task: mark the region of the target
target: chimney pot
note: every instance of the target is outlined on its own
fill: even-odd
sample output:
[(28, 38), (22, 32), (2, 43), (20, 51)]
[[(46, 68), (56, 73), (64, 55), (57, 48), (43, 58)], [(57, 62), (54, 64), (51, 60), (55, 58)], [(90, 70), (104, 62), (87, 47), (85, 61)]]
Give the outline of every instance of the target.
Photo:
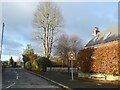
[(98, 27), (95, 27), (95, 28), (92, 35), (95, 36), (100, 32)]

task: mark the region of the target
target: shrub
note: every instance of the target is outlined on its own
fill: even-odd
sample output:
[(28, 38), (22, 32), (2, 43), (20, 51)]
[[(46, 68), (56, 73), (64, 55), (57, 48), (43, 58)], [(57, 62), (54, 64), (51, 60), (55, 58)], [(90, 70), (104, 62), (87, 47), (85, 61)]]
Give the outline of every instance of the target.
[(24, 66), (25, 68), (25, 63), (29, 61), (30, 61), (30, 57), (26, 55), (21, 55), (23, 56)]
[(36, 59), (33, 63), (35, 68), (35, 71), (38, 71), (39, 70), (39, 66), (37, 61)]
[(93, 73), (100, 73), (107, 74), (116, 75), (120, 75), (120, 70), (119, 61), (120, 63), (119, 59), (120, 61), (119, 57), (120, 55), (118, 55), (120, 50), (119, 43), (120, 45), (120, 40), (118, 41), (112, 42), (109, 44), (104, 45), (96, 48), (87, 48), (80, 51), (78, 55), (78, 66), (81, 67), (81, 71), (83, 72), (90, 73), (88, 72)]
[(13, 67), (17, 67), (17, 63), (15, 61), (13, 64)]
[(47, 66), (48, 67), (51, 67), (52, 66), (52, 62), (47, 58), (43, 57), (38, 57), (36, 60), (37, 63), (39, 67), (40, 72), (41, 71), (46, 71)]
[(30, 61), (28, 61), (25, 63), (25, 67), (27, 70), (31, 70), (31, 65)]

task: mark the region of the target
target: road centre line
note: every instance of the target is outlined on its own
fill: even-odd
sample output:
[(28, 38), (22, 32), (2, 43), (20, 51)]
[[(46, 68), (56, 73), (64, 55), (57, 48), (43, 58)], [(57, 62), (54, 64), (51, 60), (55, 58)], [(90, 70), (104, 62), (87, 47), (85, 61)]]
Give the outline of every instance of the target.
[(20, 78), (19, 77), (18, 73), (19, 72), (15, 71), (16, 75), (16, 79)]

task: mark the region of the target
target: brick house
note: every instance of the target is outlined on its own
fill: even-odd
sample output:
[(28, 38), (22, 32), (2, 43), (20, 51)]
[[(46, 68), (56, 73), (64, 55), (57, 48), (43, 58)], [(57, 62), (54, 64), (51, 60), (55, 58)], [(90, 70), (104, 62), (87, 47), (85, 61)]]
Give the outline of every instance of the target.
[(102, 32), (99, 32), (98, 28), (96, 27), (95, 26), (95, 30), (94, 30), (92, 39), (88, 42), (84, 49), (80, 50), (80, 52), (78, 54), (78, 59), (77, 57), (78, 61), (78, 66), (80, 66), (82, 72), (87, 73), (98, 73), (114, 75), (120, 75), (120, 56), (119, 58), (120, 54), (119, 52), (120, 50), (120, 45), (119, 47), (120, 41), (120, 33), (118, 31), (118, 27), (114, 27), (110, 29), (106, 30)]

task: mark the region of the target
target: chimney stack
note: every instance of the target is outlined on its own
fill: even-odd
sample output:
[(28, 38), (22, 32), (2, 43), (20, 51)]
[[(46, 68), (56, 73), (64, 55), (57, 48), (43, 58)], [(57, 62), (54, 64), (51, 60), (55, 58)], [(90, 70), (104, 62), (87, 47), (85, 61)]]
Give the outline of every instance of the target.
[(92, 35), (95, 36), (100, 32), (98, 27), (95, 27), (95, 28)]

